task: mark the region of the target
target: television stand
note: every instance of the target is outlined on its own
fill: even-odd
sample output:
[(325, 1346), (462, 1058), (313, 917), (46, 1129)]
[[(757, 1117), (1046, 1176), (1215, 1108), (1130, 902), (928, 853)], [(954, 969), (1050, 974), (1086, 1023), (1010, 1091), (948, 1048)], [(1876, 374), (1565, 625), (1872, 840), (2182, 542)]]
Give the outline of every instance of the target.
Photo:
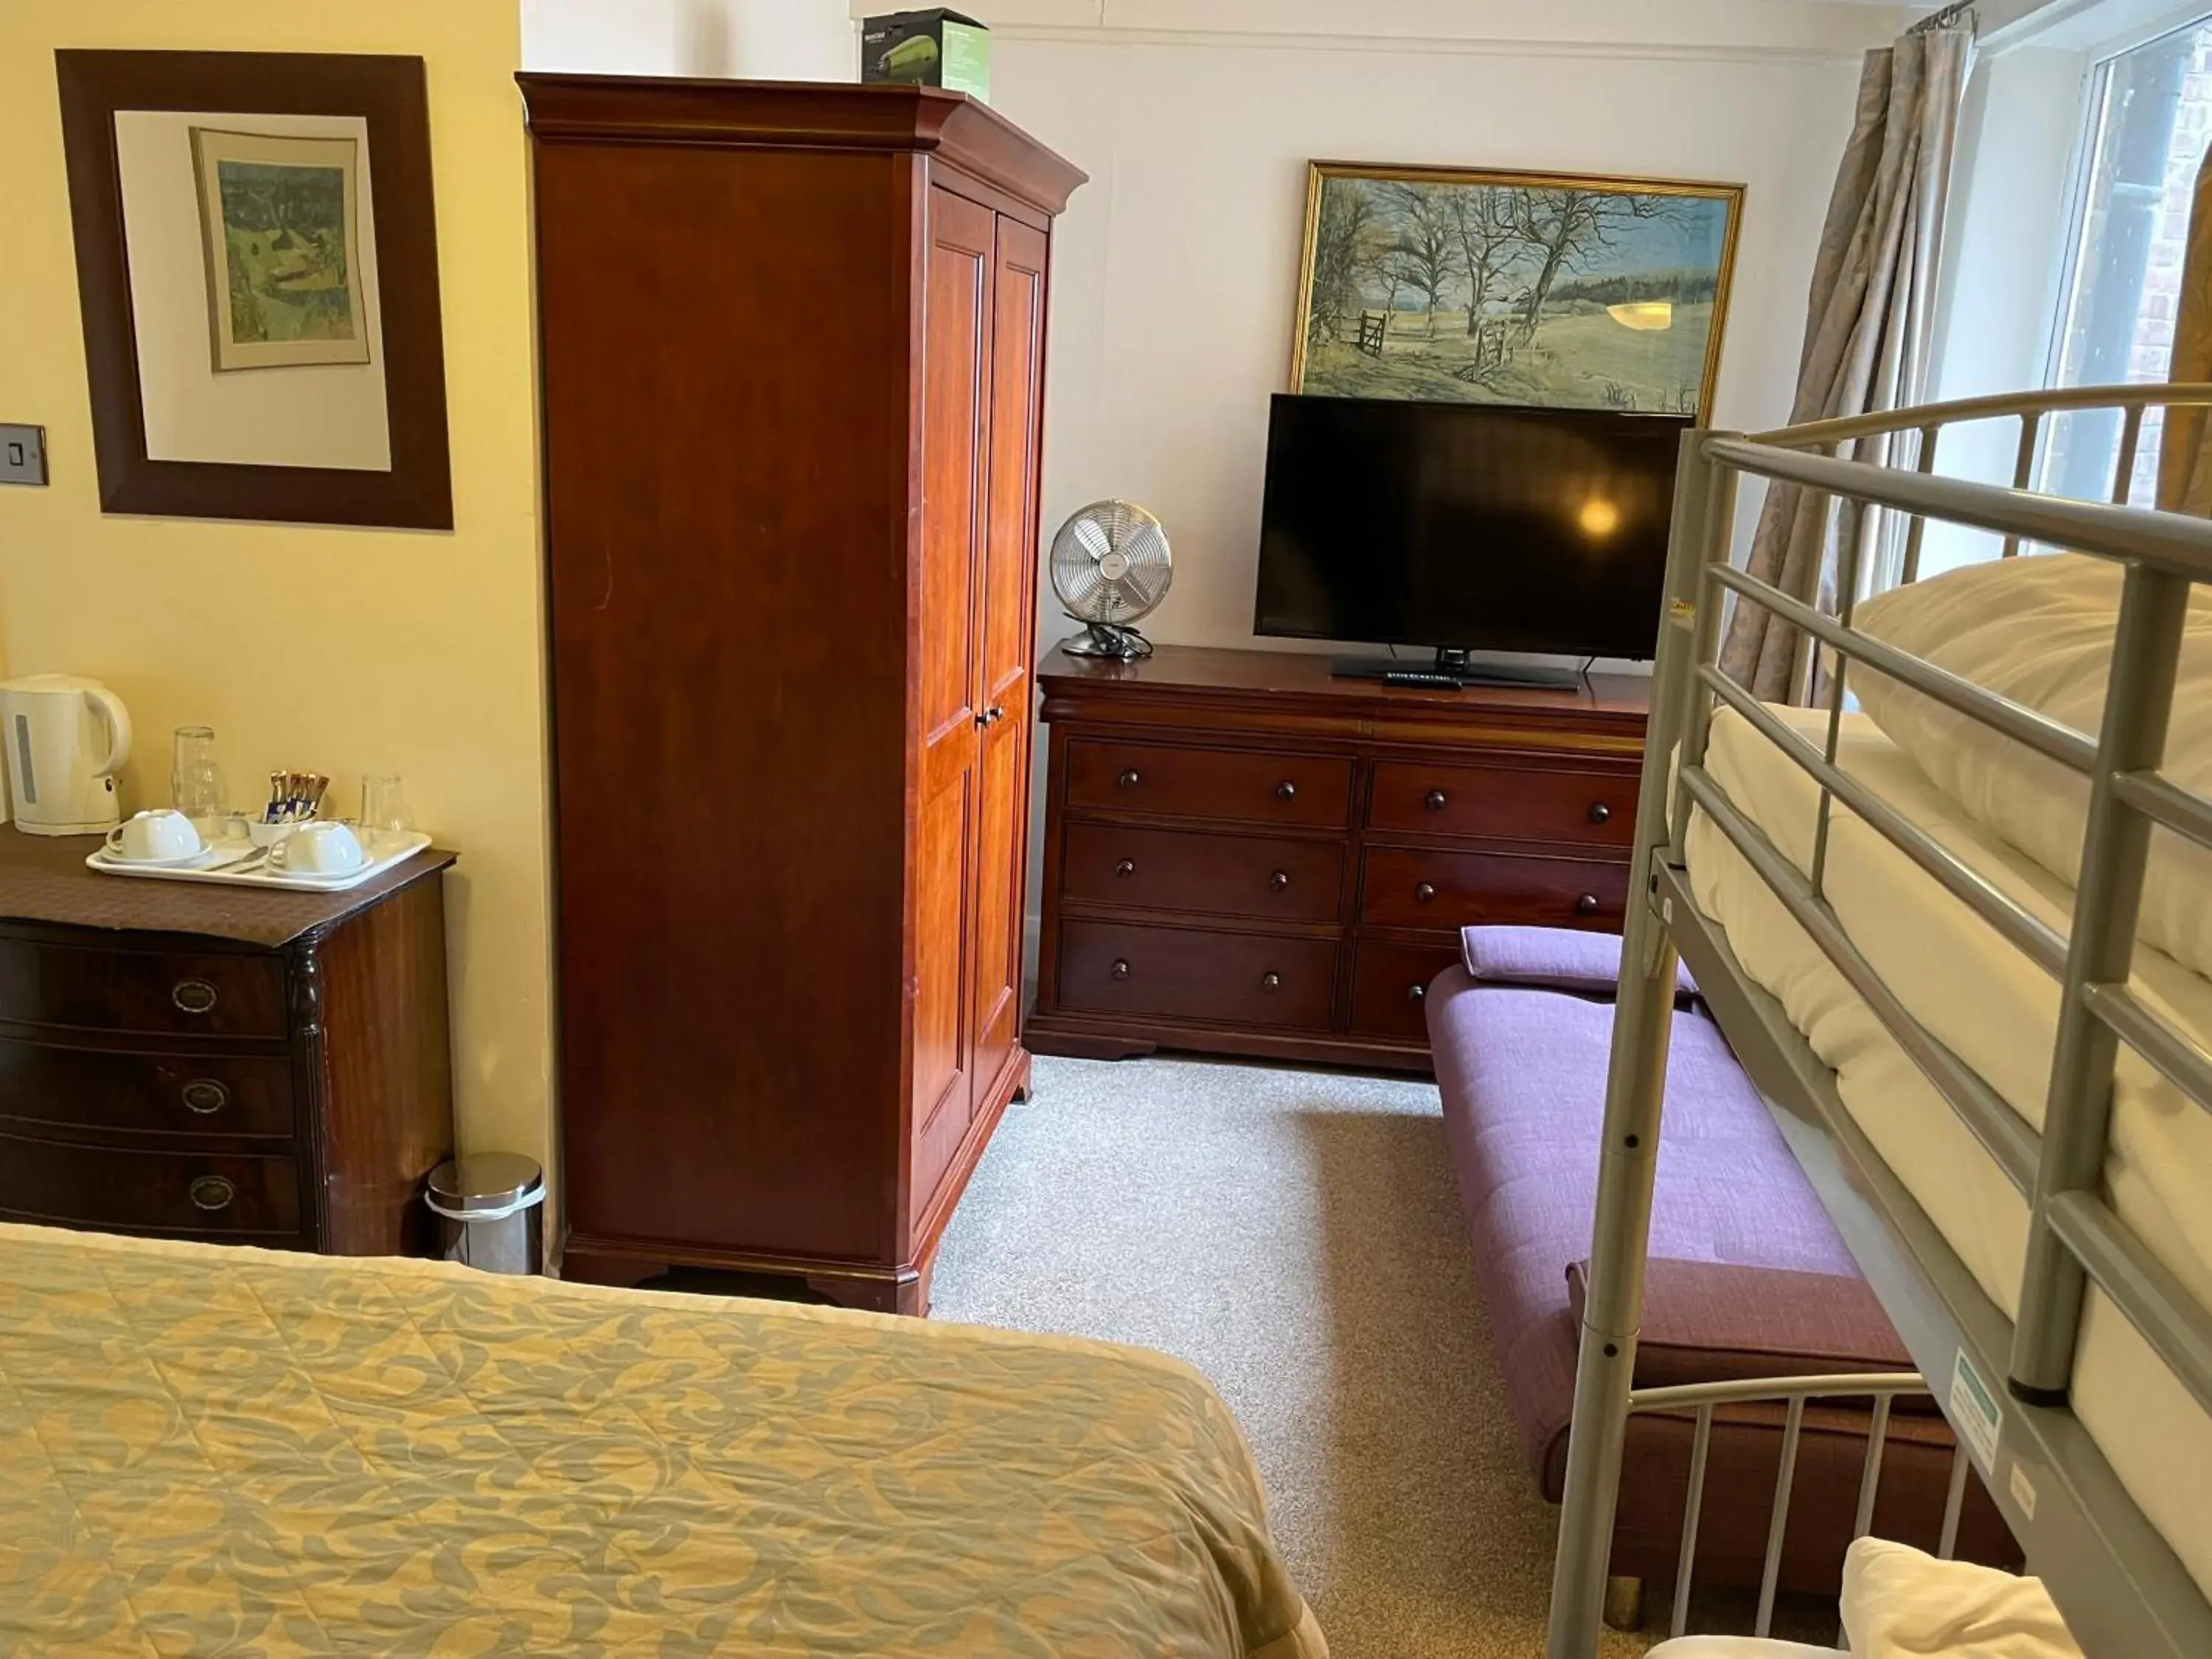
[(1583, 676), (1575, 669), (1478, 659), (1464, 650), (1437, 647), (1431, 664), (1391, 657), (1335, 658), (1331, 660), (1331, 673), (1334, 678), (1389, 681), (1394, 674), (1415, 674), (1431, 678), (1413, 683), (1429, 684), (1447, 680), (1459, 686), (1492, 686), (1548, 689), (1573, 689), (1583, 684)]
[(1429, 1071), (1425, 999), (1431, 981), (1461, 958), (1461, 928), (1479, 922), (1619, 932), (1626, 911), (1650, 679), (1599, 672), (1575, 692), (1480, 688), (1424, 696), (1331, 676), (1327, 655), (1161, 645), (1135, 663), (1048, 653), (1037, 666), (1048, 750), (1036, 1002), (1021, 1038), (1030, 1052), (1106, 1060), (1172, 1048), (1314, 1065)]

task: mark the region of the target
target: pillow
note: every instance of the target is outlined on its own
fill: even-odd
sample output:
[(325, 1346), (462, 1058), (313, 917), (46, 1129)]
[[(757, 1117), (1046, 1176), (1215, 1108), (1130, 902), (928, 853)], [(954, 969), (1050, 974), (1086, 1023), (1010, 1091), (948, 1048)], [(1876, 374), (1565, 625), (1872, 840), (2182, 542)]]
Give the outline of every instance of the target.
[[(1462, 955), (1466, 972), (1476, 983), (1530, 988), (1553, 989), (1613, 1000), (1618, 994), (1622, 939), (1616, 934), (1537, 927), (1483, 925), (1462, 928)], [(1694, 996), (1696, 985), (1678, 957), (1676, 977), (1677, 1001)]]
[(1943, 1656), (1943, 1659), (2081, 1659), (2081, 1653), (2040, 1581), (1963, 1562), (1939, 1560), (1906, 1545), (1864, 1537), (1851, 1544), (1846, 1558), (1841, 1597), (1842, 1620), (1852, 1659), (1919, 1659), (1923, 1656)]
[[(1863, 631), (2094, 737), (2100, 730), (2122, 576), (2119, 565), (2083, 555), (2021, 556), (1970, 567), (1876, 597), (1858, 606), (1854, 623)], [(2066, 883), (2077, 886), (2088, 792), (2087, 778), (1861, 665), (1853, 665), (1846, 683), (1867, 714), (1967, 814)], [(2202, 974), (2212, 975), (2212, 854), (2166, 831), (2154, 831), (2137, 935)], [(2212, 591), (2198, 586), (2191, 596), (2164, 769), (2179, 786), (2212, 795)]]

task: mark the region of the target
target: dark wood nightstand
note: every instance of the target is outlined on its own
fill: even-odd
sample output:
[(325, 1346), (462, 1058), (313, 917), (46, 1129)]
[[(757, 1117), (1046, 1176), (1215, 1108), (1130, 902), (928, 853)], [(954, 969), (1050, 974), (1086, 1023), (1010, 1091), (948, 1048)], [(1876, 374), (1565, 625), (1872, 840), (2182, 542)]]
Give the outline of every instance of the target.
[(315, 894), (97, 876), (82, 864), (94, 837), (40, 838), (0, 827), (0, 1219), (352, 1255), (433, 1253), (420, 1184), (453, 1143), (441, 874), (454, 855), (432, 849), (346, 893)]

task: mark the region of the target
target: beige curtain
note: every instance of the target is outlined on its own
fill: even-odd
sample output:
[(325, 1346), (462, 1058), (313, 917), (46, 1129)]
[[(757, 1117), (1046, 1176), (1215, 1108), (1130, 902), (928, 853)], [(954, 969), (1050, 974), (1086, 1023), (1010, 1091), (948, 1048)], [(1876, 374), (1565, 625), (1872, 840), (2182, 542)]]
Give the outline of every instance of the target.
[[(2196, 179), (2181, 291), (2178, 301), (2169, 380), (2174, 383), (2212, 381), (2212, 150), (2208, 150)], [(2212, 424), (2204, 408), (2176, 408), (2166, 410), (2160, 444), (2156, 506), (2167, 510), (2212, 517)]]
[[(1818, 253), (1791, 422), (1898, 408), (1918, 400), (1924, 392), (1939, 252), (1958, 111), (1972, 51), (1972, 36), (1965, 30), (1939, 29), (1911, 35), (1865, 57), (1852, 134), (1840, 166)], [(1871, 528), (1852, 514), (1832, 513), (1829, 497), (1777, 483), (1768, 489), (1747, 564), (1749, 573), (1829, 613), (1836, 609), (1837, 548), (1870, 541)], [(1807, 663), (1800, 631), (1756, 605), (1737, 605), (1721, 652), (1723, 670), (1763, 700), (1784, 702), (1802, 694)], [(1854, 452), (1870, 460), (1887, 455), (1880, 439)]]

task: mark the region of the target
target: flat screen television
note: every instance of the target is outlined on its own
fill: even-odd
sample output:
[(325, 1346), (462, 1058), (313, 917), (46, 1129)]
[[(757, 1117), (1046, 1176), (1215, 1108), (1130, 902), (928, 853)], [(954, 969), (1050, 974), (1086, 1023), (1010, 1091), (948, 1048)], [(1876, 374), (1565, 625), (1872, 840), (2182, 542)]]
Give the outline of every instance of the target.
[[(1656, 650), (1679, 436), (1688, 417), (1277, 394), (1272, 401), (1255, 625), (1256, 634), (1437, 648), (1439, 667), (1472, 650), (1648, 659)], [(1369, 672), (1348, 662), (1339, 672)]]

